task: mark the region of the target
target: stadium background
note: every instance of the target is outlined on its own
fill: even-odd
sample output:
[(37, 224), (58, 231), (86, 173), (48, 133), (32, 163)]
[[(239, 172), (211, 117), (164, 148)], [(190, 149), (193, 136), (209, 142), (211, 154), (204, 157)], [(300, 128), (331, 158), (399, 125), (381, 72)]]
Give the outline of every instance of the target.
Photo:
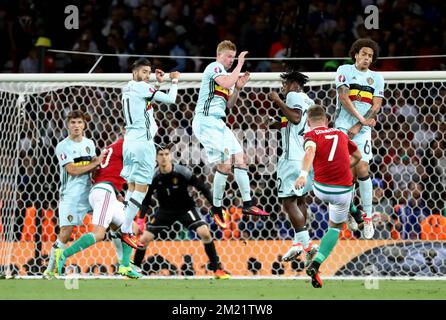
[[(81, 13), (80, 30), (58, 31), (66, 15), (52, 16), (53, 11), (63, 12), (65, 2), (25, 1), (5, 1), (0, 4), (0, 34), (5, 50), (0, 51), (0, 69), (4, 72), (46, 72), (87, 73), (95, 62), (96, 57), (47, 51), (43, 63), (39, 63), (40, 47), (34, 47), (42, 35), (51, 40), (52, 48), (107, 53), (123, 53), (171, 55), (213, 56), (216, 44), (223, 39), (232, 39), (240, 50), (249, 50), (252, 57), (334, 57), (327, 60), (301, 60), (288, 63), (302, 71), (335, 71), (338, 65), (344, 63), (351, 43), (358, 37), (369, 36), (379, 43), (382, 56), (445, 54), (446, 43), (444, 5), (439, 1), (409, 2), (403, 1), (311, 1), (304, 19), (298, 19), (296, 1), (210, 1), (172, 2), (136, 1), (74, 1)], [(377, 249), (383, 256), (380, 266), (407, 261), (394, 275), (445, 275), (446, 255), (444, 241), (429, 242), (420, 240), (446, 240), (444, 211), (445, 187), (445, 141), (446, 87), (444, 81), (386, 84), (386, 97), (373, 138), (375, 155), (371, 168), (374, 180), (375, 210), (383, 213), (377, 222), (376, 240), (370, 248), (363, 240), (346, 244), (347, 249), (360, 246), (362, 252), (389, 241), (389, 250)], [(39, 275), (43, 271), (49, 242), (54, 241), (57, 225), (58, 175), (54, 147), (66, 133), (63, 120), (68, 110), (76, 106), (90, 113), (93, 117), (87, 131), (100, 148), (114, 140), (114, 135), (123, 119), (120, 111), (119, 90), (71, 87), (47, 93), (36, 94), (25, 104), (24, 129), (20, 136), (17, 206), (13, 211), (2, 208), (2, 226), (7, 215), (15, 214), (14, 235), (18, 247), (14, 249), (13, 274)], [(204, 219), (208, 221), (216, 239), (244, 245), (248, 253), (243, 256), (241, 274), (281, 274), (282, 267), (274, 262), (293, 236), (291, 228), (276, 199), (275, 175), (256, 177), (257, 168), (253, 165), (249, 167), (253, 178), (252, 189), (257, 198), (272, 214), (271, 219), (256, 219), (237, 216), (238, 202), (230, 190), (236, 190), (234, 183), (228, 187), (228, 197), (225, 204), (233, 209), (231, 230), (223, 232), (215, 226), (202, 204)], [(238, 108), (233, 109), (227, 120), (233, 129), (258, 129), (264, 115), (277, 116), (277, 110), (265, 99), (270, 87), (246, 89)], [(164, 139), (180, 128), (190, 133), (197, 88), (180, 91), (180, 101), (174, 109), (161, 105), (157, 117), (161, 127), (158, 139)], [(172, 241), (159, 246), (169, 248), (161, 257), (175, 262), (176, 269), (160, 270), (162, 263), (155, 254), (158, 246), (154, 245), (148, 254), (146, 273), (179, 274), (182, 255), (189, 253), (178, 248), (185, 239), (196, 240), (196, 236), (177, 227), (169, 236)], [(373, 69), (383, 71), (426, 70), (445, 70), (445, 58), (416, 58), (412, 59), (381, 59)], [(204, 59), (158, 59), (152, 59), (154, 65), (167, 71), (200, 72), (208, 61)], [(314, 239), (320, 239), (327, 227), (327, 208), (319, 203), (311, 203), (311, 234)], [(309, 95), (333, 114), (335, 94), (333, 85), (309, 87)], [(132, 59), (104, 57), (94, 72), (127, 72)], [(286, 69), (284, 61), (250, 60), (245, 67), (253, 72), (277, 72)], [(368, 4), (377, 4), (380, 9), (380, 30), (365, 30), (363, 26), (364, 8)], [(81, 272), (112, 274), (112, 270), (107, 263), (104, 270), (82, 261)], [(275, 247), (267, 243), (264, 247), (272, 248), (273, 261), (260, 249), (250, 249), (264, 241), (277, 241)], [(213, 175), (201, 164), (194, 167), (194, 171), (209, 182)], [(193, 250), (197, 254), (195, 272), (203, 274), (205, 262), (198, 249)], [(298, 263), (284, 267), (286, 274), (299, 274), (302, 265)], [(371, 260), (367, 257), (364, 263), (356, 264), (353, 269), (360, 275), (366, 274), (365, 267)], [(342, 239), (356, 239), (360, 235), (343, 232)], [(222, 259), (231, 259), (231, 245), (222, 244), (228, 252)], [(348, 259), (340, 244), (342, 260), (348, 265)], [(87, 230), (89, 226), (79, 229), (74, 239)], [(404, 243), (404, 250), (393, 244)], [(9, 97), (3, 91), (2, 98)]]

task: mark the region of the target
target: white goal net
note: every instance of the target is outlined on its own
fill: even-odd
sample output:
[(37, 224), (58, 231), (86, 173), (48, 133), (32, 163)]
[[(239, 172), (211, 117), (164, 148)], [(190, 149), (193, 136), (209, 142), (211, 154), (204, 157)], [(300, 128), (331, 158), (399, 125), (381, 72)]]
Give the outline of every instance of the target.
[[(369, 164), (374, 186), (374, 203), (376, 231), (373, 240), (363, 240), (360, 233), (342, 231), (341, 240), (321, 270), (323, 276), (410, 276), (433, 277), (446, 275), (446, 220), (444, 209), (445, 190), (446, 72), (383, 72), (386, 83), (384, 104), (373, 132), (373, 161)], [(99, 149), (114, 141), (123, 120), (121, 105), (121, 89), (130, 78), (130, 74), (94, 74), (88, 75), (52, 74), (48, 75), (0, 75), (0, 274), (30, 276), (41, 275), (47, 263), (49, 251), (57, 233), (59, 172), (54, 150), (57, 143), (67, 135), (64, 118), (71, 109), (82, 109), (92, 117), (85, 134), (93, 139)], [(297, 260), (291, 263), (282, 263), (279, 258), (290, 247), (293, 230), (278, 201), (276, 181), (276, 163), (280, 152), (280, 131), (266, 129), (261, 123), (266, 116), (280, 117), (278, 109), (268, 101), (267, 93), (282, 87), (278, 73), (253, 74), (236, 105), (229, 113), (226, 121), (242, 142), (248, 159), (252, 190), (255, 200), (272, 215), (266, 219), (240, 215), (240, 198), (233, 177), (229, 179), (224, 204), (230, 210), (231, 224), (228, 230), (219, 230), (210, 217), (204, 199), (196, 195), (203, 219), (209, 223), (223, 267), (234, 276), (290, 276), (303, 275), (304, 261)], [(208, 164), (198, 142), (192, 135), (191, 125), (201, 78), (201, 74), (182, 74), (177, 105), (156, 105), (156, 118), (160, 128), (157, 141), (175, 141), (174, 156), (176, 161), (186, 165), (209, 184), (212, 180), (213, 170)], [(165, 237), (152, 243), (147, 251), (142, 267), (144, 275), (187, 275), (204, 276), (208, 274), (207, 259), (202, 245), (197, 236), (177, 223)], [(70, 258), (67, 262), (83, 275), (115, 275), (117, 258), (108, 235), (106, 241)], [(334, 86), (334, 73), (307, 73), (311, 81), (304, 89), (313, 100), (326, 107), (329, 114), (334, 115), (336, 94)], [(317, 243), (327, 230), (328, 208), (310, 195), (308, 199), (308, 225), (312, 239)], [(75, 229), (73, 240), (92, 229), (87, 215), (84, 226)]]

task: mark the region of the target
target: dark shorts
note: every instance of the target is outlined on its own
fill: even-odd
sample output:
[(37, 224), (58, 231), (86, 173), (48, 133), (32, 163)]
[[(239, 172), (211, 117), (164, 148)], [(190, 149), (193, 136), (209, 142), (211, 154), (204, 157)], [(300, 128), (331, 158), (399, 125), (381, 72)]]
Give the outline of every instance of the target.
[(156, 235), (162, 231), (169, 231), (174, 223), (178, 221), (185, 227), (191, 230), (195, 231), (199, 227), (207, 224), (202, 220), (197, 208), (193, 208), (187, 211), (179, 212), (169, 212), (157, 209), (154, 214), (149, 221), (146, 226), (146, 230)]

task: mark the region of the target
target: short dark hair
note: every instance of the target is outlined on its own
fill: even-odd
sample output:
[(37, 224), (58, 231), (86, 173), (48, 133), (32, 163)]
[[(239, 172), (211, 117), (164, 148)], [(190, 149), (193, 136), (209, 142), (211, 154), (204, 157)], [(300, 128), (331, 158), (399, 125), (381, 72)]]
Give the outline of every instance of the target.
[(289, 82), (296, 82), (303, 88), (304, 86), (309, 80), (308, 76), (305, 75), (297, 71), (293, 70), (290, 70), (286, 72), (281, 74), (280, 76), (282, 79), (283, 80)]
[(172, 145), (171, 143), (167, 144), (165, 143), (161, 143), (156, 145), (156, 151), (157, 155), (160, 151), (167, 150), (171, 151)]
[(147, 66), (151, 67), (151, 64), (149, 60), (145, 58), (139, 58), (141, 59), (137, 59), (132, 65), (132, 71), (139, 68), (143, 66)]
[(80, 118), (84, 120), (84, 122), (88, 122), (91, 119), (89, 115), (88, 114), (83, 112), (82, 110), (77, 109), (69, 112), (67, 116), (67, 122), (68, 122), (72, 119)]
[(325, 120), (326, 118), (326, 113), (324, 108), (320, 105), (313, 105), (308, 109), (307, 118), (316, 121)]
[(377, 43), (374, 40), (366, 38), (361, 38), (357, 40), (352, 44), (352, 45), (349, 52), (349, 55), (355, 63), (355, 54), (359, 53), (360, 50), (365, 47), (371, 48), (373, 51), (373, 58), (372, 62), (374, 62), (377, 60), (379, 53), (379, 47)]

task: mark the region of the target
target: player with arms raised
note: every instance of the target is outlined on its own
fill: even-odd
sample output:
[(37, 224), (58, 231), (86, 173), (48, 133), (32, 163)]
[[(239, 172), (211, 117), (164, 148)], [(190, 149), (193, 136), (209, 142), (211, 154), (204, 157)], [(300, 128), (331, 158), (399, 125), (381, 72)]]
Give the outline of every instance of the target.
[(234, 173), (235, 179), (240, 189), (243, 201), (243, 213), (252, 215), (267, 216), (267, 213), (254, 206), (251, 198), (250, 185), (244, 153), (242, 148), (233, 133), (226, 125), (223, 120), (226, 116), (226, 108), (232, 108), (239, 97), (239, 91), (243, 88), (249, 79), (249, 72), (245, 72), (243, 76), (239, 77), (247, 51), (239, 53), (237, 66), (230, 74), (226, 71), (232, 67), (236, 53), (236, 46), (230, 41), (226, 40), (217, 45), (217, 56), (216, 61), (209, 64), (204, 71), (192, 126), (193, 132), (205, 149), (210, 163), (217, 163), (213, 184), (213, 205), (210, 212), (217, 224), (224, 228), (228, 217), (226, 211), (222, 209), (222, 201), (228, 176), (234, 163)]
[[(353, 43), (350, 51), (350, 55), (355, 62), (353, 65), (341, 65), (338, 69), (336, 74), (337, 102), (337, 108), (335, 126), (342, 131), (347, 134), (352, 141), (356, 143), (362, 155), (362, 159), (353, 170), (353, 175), (357, 177), (359, 184), (361, 202), (366, 215), (364, 219), (364, 238), (371, 239), (374, 234), (374, 229), (372, 221), (372, 202), (373, 194), (372, 181), (369, 174), (369, 161), (373, 158), (371, 136), (371, 128), (375, 123), (374, 119), (380, 110), (384, 94), (384, 81), (382, 76), (368, 68), (378, 58), (378, 47), (377, 43), (370, 39), (359, 39)], [(361, 223), (362, 217), (358, 214), (354, 215), (356, 222)], [(350, 225), (352, 229), (358, 228), (356, 224)]]
[[(175, 103), (178, 89), (177, 86), (180, 72), (171, 72), (170, 76), (172, 83), (168, 94), (163, 93), (153, 86), (148, 83), (151, 72), (151, 63), (146, 59), (140, 59), (135, 61), (132, 67), (133, 79), (123, 89), (122, 100), (126, 126), (126, 130), (123, 148), (124, 167), (120, 175), (128, 182), (128, 190), (125, 197), (125, 219), (121, 228), (123, 241), (133, 248), (142, 247), (132, 232), (132, 226), (133, 220), (141, 206), (143, 200), (151, 183), (156, 160), (156, 151), (153, 139), (158, 129), (154, 116), (153, 101), (169, 104)], [(163, 82), (164, 71), (155, 70), (158, 83)]]
[(311, 190), (312, 180), (310, 176), (304, 189), (298, 191), (294, 187), (294, 183), (299, 175), (299, 170), (301, 166), (304, 154), (303, 143), (303, 135), (308, 131), (308, 127), (306, 123), (308, 108), (314, 104), (313, 100), (309, 98), (307, 94), (303, 92), (304, 85), (308, 82), (308, 77), (299, 72), (292, 70), (281, 75), (283, 87), (282, 91), (286, 98), (286, 102), (282, 101), (277, 93), (273, 91), (269, 94), (269, 98), (280, 108), (284, 115), (280, 122), (273, 123), (268, 126), (281, 129), (281, 138), (282, 154), (278, 162), (277, 170), (278, 184), (278, 196), (282, 203), (283, 209), (287, 214), (294, 228), (294, 236), (293, 245), (283, 257), (283, 261), (289, 261), (298, 257), (301, 253), (305, 251), (307, 256), (307, 261), (311, 261), (317, 250), (317, 246), (312, 244), (306, 225), (307, 213), (307, 209), (305, 201), (305, 194)]
[(300, 174), (294, 185), (298, 190), (306, 185), (309, 171), (313, 165), (314, 175), (313, 192), (321, 200), (329, 203), (329, 229), (320, 242), (319, 252), (307, 268), (306, 272), (312, 279), (312, 285), (316, 288), (322, 287), (322, 282), (319, 276), (319, 268), (323, 261), (327, 259), (337, 242), (340, 233), (347, 218), (352, 196), (352, 174), (350, 168), (357, 164), (362, 156), (354, 142), (349, 140), (348, 136), (338, 129), (328, 127), (328, 122), (324, 108), (318, 105), (308, 108), (308, 123), (311, 130), (304, 137), (304, 143), (305, 153)]
[(80, 110), (72, 110), (67, 117), (67, 124), (69, 136), (58, 143), (56, 147), (56, 156), (58, 157), (60, 172), (61, 183), (60, 188), (59, 211), (59, 221), (60, 231), (56, 242), (51, 249), (49, 263), (47, 268), (44, 272), (44, 277), (48, 279), (52, 278), (55, 273), (55, 257), (56, 249), (63, 249), (68, 242), (72, 233), (74, 226), (78, 226), (83, 224), (83, 220), (86, 214), (91, 211), (91, 207), (88, 201), (88, 196), (91, 186), (91, 180), (90, 173), (98, 167), (103, 158), (103, 153), (97, 158), (94, 142), (84, 136), (84, 130), (89, 117)]
[(82, 236), (69, 247), (64, 250), (57, 248), (56, 255), (56, 268), (60, 276), (67, 258), (87, 248), (100, 241), (104, 240), (107, 229), (110, 225), (112, 232), (112, 240), (116, 248), (119, 264), (118, 273), (126, 276), (130, 278), (138, 278), (142, 276), (130, 267), (130, 261), (132, 248), (117, 238), (115, 233), (122, 224), (124, 220), (124, 204), (117, 199), (122, 197), (120, 194), (126, 181), (120, 176), (123, 166), (123, 147), (124, 139), (120, 138), (116, 142), (105, 148), (104, 158), (98, 170), (93, 173), (93, 183), (89, 196), (89, 202), (93, 210), (93, 232), (85, 234)]

